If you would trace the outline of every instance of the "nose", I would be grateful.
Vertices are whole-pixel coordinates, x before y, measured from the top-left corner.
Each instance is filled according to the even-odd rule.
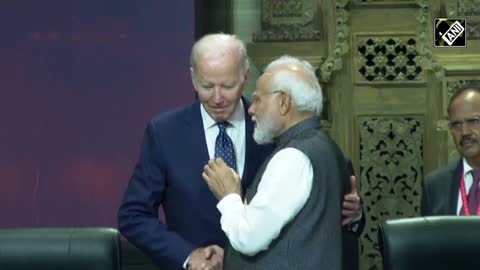
[[[223,96],[220,88],[216,87],[215,86],[214,92],[213,101],[218,104],[219,102],[220,104],[223,100]]]
[[[468,125],[467,121],[464,121],[461,125],[461,129],[462,135],[466,135],[470,134],[471,130],[471,128],[469,124]]]

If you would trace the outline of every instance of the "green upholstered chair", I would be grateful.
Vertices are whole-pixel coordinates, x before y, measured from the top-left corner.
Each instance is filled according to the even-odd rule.
[[[392,220],[380,225],[379,232],[379,244],[383,262],[383,270],[417,270],[424,269],[447,270],[480,269],[480,216],[472,216],[468,217],[464,216],[439,216],[437,217],[426,217]]]
[[[24,228],[20,229],[0,229],[0,270],[120,270],[120,247],[119,234],[116,229],[108,228],[33,228],[29,229]]]

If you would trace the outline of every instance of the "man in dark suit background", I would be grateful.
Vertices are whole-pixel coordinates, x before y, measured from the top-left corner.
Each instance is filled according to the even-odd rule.
[[[480,191],[478,182],[480,177],[478,169],[480,169],[480,83],[469,83],[459,88],[452,97],[448,106],[449,124],[451,134],[457,149],[461,155],[461,159],[450,164],[433,172],[426,177],[423,187],[421,206],[421,216],[447,215],[478,215],[479,211],[478,206],[480,195]]]
[[[152,119],[146,129],[141,149],[141,153],[118,213],[119,229],[128,240],[147,254],[163,269],[178,269],[182,268],[199,269],[207,266],[218,269],[222,267],[223,248],[227,240],[220,227],[220,214],[215,206],[217,201],[201,178],[202,169],[209,159],[216,156],[216,141],[220,133],[220,123],[229,122],[225,129],[229,136],[235,150],[237,172],[241,177],[242,186],[246,187],[263,161],[273,148],[269,145],[259,146],[253,140],[253,124],[246,111],[248,107],[247,101],[241,97],[249,77],[249,67],[244,44],[234,36],[224,34],[206,35],[194,44],[191,55],[191,70],[192,80],[199,100],[191,105],[174,111],[163,113]],[[158,208],[162,205],[166,219],[166,225],[158,221]],[[354,194],[352,201],[355,209],[359,209],[359,198]]]

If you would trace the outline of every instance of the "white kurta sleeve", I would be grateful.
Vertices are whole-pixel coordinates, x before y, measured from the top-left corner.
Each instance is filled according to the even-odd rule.
[[[286,148],[276,153],[269,162],[263,174],[256,193],[251,201],[246,206],[238,194],[230,194],[222,199],[217,206],[222,215],[221,220],[221,225],[231,244],[236,250],[244,254],[252,256],[261,251],[267,249],[269,245],[279,234],[282,228],[298,214],[305,204],[310,194],[313,180],[313,169],[310,161],[304,153],[294,148]]]

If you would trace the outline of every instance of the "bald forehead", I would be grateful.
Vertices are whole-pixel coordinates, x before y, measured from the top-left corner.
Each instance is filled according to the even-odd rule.
[[[221,61],[226,58],[232,58],[233,60],[237,60],[237,62],[240,62],[240,56],[239,51],[233,48],[225,48],[221,50],[215,50],[211,48],[205,48],[205,50],[199,50],[197,56],[197,58],[198,62],[207,61]]]
[[[266,73],[271,72],[269,73],[274,73],[280,71],[284,71],[292,73],[292,75],[304,73],[306,72],[295,64],[287,63],[285,64],[281,64],[271,68]]]
[[[207,35],[199,40],[196,45],[200,46],[204,46],[218,44],[229,44],[236,43],[236,39],[232,36],[223,34],[214,34],[210,35]]]
[[[200,61],[209,60],[220,60],[226,57],[236,57],[240,60],[240,51],[242,47],[241,41],[240,41],[232,36],[223,34],[211,34],[213,35],[208,35],[202,38],[197,42],[195,44],[192,50],[191,61],[192,66],[195,68],[196,62]]]
[[[477,89],[468,89],[466,90],[458,96],[457,97],[453,102],[474,101],[480,99],[480,91]]]
[[[296,77],[301,80],[306,82],[311,85],[314,85],[315,82],[312,79],[310,75],[306,70],[298,65],[291,63],[286,63],[284,64],[280,64],[271,68],[267,71],[266,70],[265,74],[269,73],[273,75],[280,72],[288,74],[289,76],[293,76]]]
[[[462,111],[480,111],[480,92],[476,89],[466,89],[452,99],[449,105],[447,112],[451,116]]]
[[[469,89],[467,90],[466,90],[465,94],[465,98],[470,99],[472,99],[480,97],[480,93],[478,89]]]

